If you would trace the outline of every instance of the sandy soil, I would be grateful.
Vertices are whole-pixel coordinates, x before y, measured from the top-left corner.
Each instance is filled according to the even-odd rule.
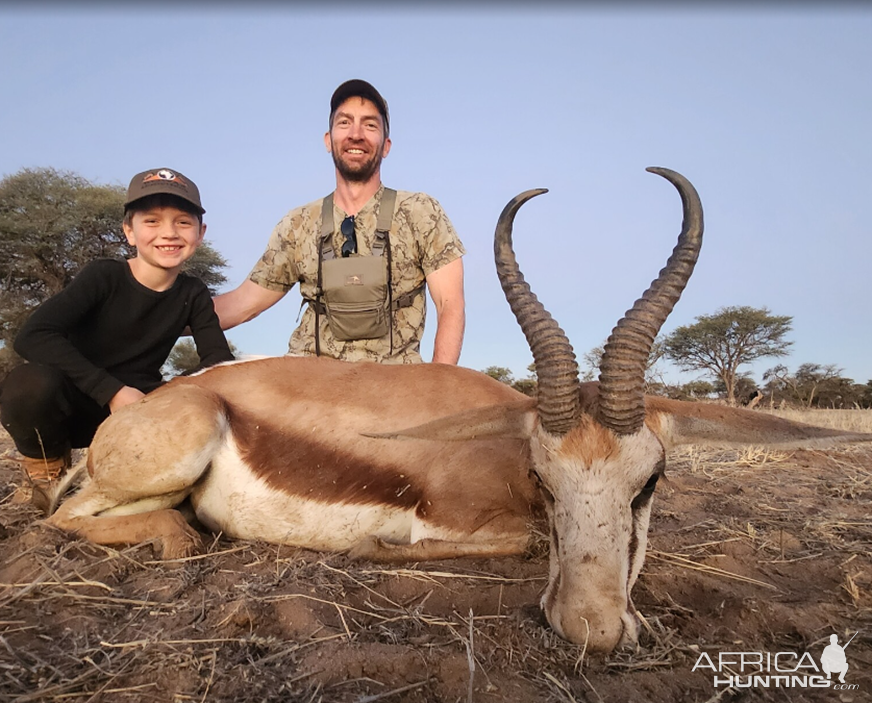
[[[9,496],[19,479],[10,440],[3,434],[0,445],[0,701],[158,701],[443,702],[695,702],[742,701],[872,701],[872,447],[783,453],[687,450],[670,455],[669,480],[658,485],[646,565],[633,597],[647,624],[637,650],[596,658],[556,637],[537,608],[547,571],[547,544],[539,540],[524,558],[419,563],[406,568],[391,568],[285,547],[207,537],[208,554],[174,563],[156,562],[148,544],[121,550],[93,546],[41,525],[31,507],[9,503]],[[718,652],[810,652],[817,663],[832,632],[842,641],[860,631],[847,650],[849,690],[795,688],[740,690],[714,686],[711,670],[690,671],[702,652],[717,660]]]

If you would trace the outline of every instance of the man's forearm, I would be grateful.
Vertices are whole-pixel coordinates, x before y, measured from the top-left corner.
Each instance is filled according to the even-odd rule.
[[[245,316],[241,308],[237,303],[241,302],[234,298],[235,290],[231,292],[214,297],[213,302],[219,321],[222,330],[230,329],[246,321]]]
[[[272,291],[261,287],[247,279],[237,288],[225,294],[219,295],[213,298],[213,302],[222,330],[227,330],[252,319],[279,301],[286,293],[278,291]]]
[[[458,305],[445,304],[438,314],[437,328],[434,343],[433,363],[457,364],[460,357],[465,327],[465,312],[462,303]]]

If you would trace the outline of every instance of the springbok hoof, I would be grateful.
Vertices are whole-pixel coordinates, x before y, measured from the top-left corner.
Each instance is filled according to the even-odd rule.
[[[161,538],[156,546],[160,558],[166,560],[188,558],[200,552],[202,548],[202,541],[198,533],[186,526],[184,533]]]

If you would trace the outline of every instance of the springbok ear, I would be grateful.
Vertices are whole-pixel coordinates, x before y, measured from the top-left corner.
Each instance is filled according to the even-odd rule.
[[[681,401],[649,396],[646,399],[647,423],[667,449],[683,444],[721,445],[752,445],[777,447],[786,449],[803,448],[823,448],[843,443],[872,441],[872,434],[844,431],[810,425],[781,418],[767,413],[712,404]]]
[[[537,420],[535,399],[530,398],[516,403],[484,407],[465,411],[416,426],[393,431],[374,433],[360,433],[365,437],[385,439],[419,439],[441,441],[459,441],[490,438],[529,439],[535,428]]]

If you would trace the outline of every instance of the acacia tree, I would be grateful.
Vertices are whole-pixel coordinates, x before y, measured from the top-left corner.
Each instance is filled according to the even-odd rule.
[[[870,380],[864,385],[857,384],[858,406],[865,408],[872,408],[872,380]]]
[[[0,180],[0,345],[6,358],[0,365],[11,365],[11,342],[32,310],[41,303],[64,288],[87,262],[97,258],[127,258],[135,252],[127,243],[122,227],[125,190],[119,186],[94,184],[76,173],[47,168],[21,170]],[[222,272],[227,261],[205,241],[188,263],[186,270],[202,279],[214,294],[227,279]]]
[[[531,364],[527,367],[531,375],[522,379],[516,379],[510,369],[506,367],[490,366],[483,370],[483,373],[499,381],[528,396],[535,396],[537,392],[537,379],[535,369],[535,364]]]
[[[760,392],[757,384],[749,373],[738,373],[736,376],[733,391],[735,401],[737,405],[748,405]],[[718,379],[714,384],[714,392],[720,397],[726,398],[726,387],[722,380]]]
[[[695,324],[679,327],[664,339],[665,355],[672,360],[683,370],[699,370],[706,371],[723,384],[726,400],[731,405],[735,405],[737,381],[740,367],[759,358],[785,356],[792,343],[783,339],[791,328],[792,316],[775,316],[766,308],[753,308],[748,306],[723,307],[711,315],[697,316]]]
[[[842,405],[858,402],[861,395],[861,389],[856,387],[852,379],[842,377],[842,369],[833,364],[823,365],[812,363],[802,363],[792,375],[786,366],[778,365],[766,371],[763,375],[763,380],[767,382],[767,390],[773,400],[777,395],[803,405],[808,408],[818,405]]]

